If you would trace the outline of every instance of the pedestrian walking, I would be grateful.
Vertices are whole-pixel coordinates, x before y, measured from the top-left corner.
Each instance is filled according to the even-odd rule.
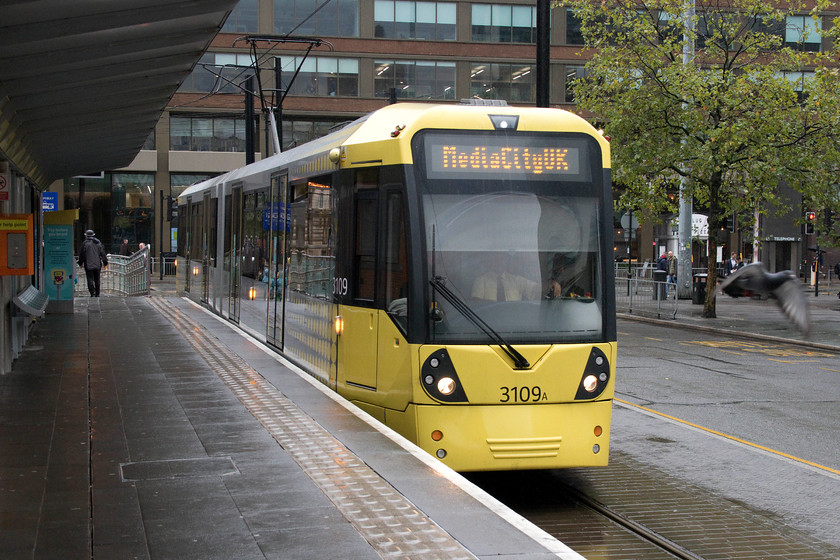
[[[737,258],[737,254],[732,251],[730,259],[725,262],[724,273],[724,277],[728,277],[732,273],[740,268],[739,262]]]
[[[100,297],[100,274],[102,266],[107,266],[108,262],[104,247],[100,240],[97,239],[93,230],[87,230],[85,233],[85,239],[80,248],[78,258],[78,265],[84,268],[86,276],[88,289],[91,297]]]
[[[672,251],[668,251],[667,262],[667,271],[668,273],[666,287],[666,298],[668,293],[670,284],[674,284],[675,294],[674,296],[676,300],[677,278],[678,260]]]

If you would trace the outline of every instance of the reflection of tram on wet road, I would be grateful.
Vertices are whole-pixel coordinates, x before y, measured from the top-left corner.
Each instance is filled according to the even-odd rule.
[[[607,464],[616,349],[609,151],[607,141],[584,120],[561,110],[499,106],[396,104],[370,114],[325,137],[194,186],[180,196],[179,290],[267,343],[364,410],[457,470],[500,470]]]

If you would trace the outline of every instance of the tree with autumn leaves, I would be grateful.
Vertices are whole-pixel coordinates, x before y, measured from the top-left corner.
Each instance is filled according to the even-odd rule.
[[[837,36],[829,17],[821,30],[818,15],[831,11],[832,5],[824,4],[806,9],[802,4],[751,0],[733,0],[724,3],[676,0],[629,1],[617,0],[563,0],[579,20],[589,59],[585,75],[574,82],[573,91],[578,108],[594,116],[611,139],[614,183],[624,190],[618,204],[649,220],[677,210],[668,193],[679,189],[708,211],[710,241],[734,211],[743,217],[790,206],[778,186],[785,183],[802,194],[804,200],[818,208],[840,210],[838,191],[840,160],[840,82],[835,51],[821,52],[812,35]],[[708,289],[702,316],[715,317],[715,290]],[[716,286],[715,258],[709,258],[708,286]]]

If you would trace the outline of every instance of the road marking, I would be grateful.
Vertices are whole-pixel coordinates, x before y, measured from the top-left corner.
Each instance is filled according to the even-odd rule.
[[[770,358],[767,360],[772,361],[790,364],[815,363],[819,363],[819,361],[815,360],[785,360]]]
[[[764,354],[775,357],[804,358],[818,358],[822,357],[833,358],[837,356],[831,353],[761,342],[737,341],[709,341],[697,340],[695,341],[681,341],[680,344],[685,345],[698,345],[721,350],[725,349],[738,350],[744,352]]]
[[[665,339],[649,337],[644,337],[648,340],[651,340],[660,342],[664,340]]]
[[[774,455],[824,471],[840,476],[840,470],[835,469],[775,450],[755,443],[684,420],[675,417],[649,408],[626,401],[621,399],[615,398],[616,401],[626,407],[638,409],[652,415],[659,416],[680,424],[692,427],[701,431],[715,435]]]
[[[834,372],[840,373],[840,370],[829,368],[821,367],[816,368],[818,369]]]

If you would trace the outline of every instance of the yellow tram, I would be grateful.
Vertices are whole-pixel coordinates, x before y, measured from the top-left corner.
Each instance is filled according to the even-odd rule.
[[[388,105],[317,140],[188,188],[179,198],[178,290],[256,336],[333,389],[446,464],[459,471],[533,469],[607,464],[616,352],[609,144],[588,122],[566,111],[465,103],[445,105],[407,104]]]

